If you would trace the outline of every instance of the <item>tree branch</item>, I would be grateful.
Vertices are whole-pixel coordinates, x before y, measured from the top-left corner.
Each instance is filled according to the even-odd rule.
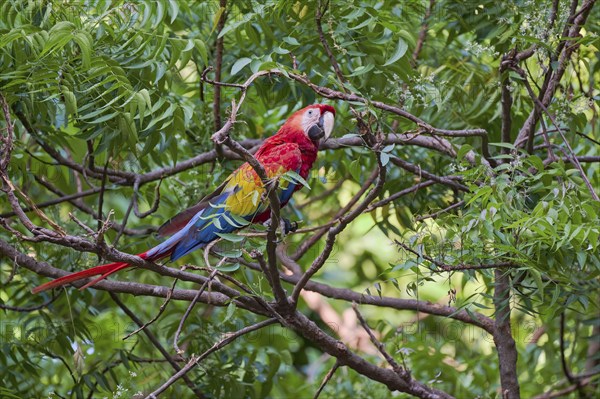
[[[193,356],[188,363],[162,385],[154,391],[146,396],[147,399],[155,399],[163,392],[180,378],[184,377],[188,372],[196,366],[203,360],[211,354],[221,349],[240,337],[244,335],[276,323],[278,319],[272,318],[266,320],[244,328],[236,332],[226,334],[226,337],[216,343],[209,349],[199,356]]]
[[[493,298],[495,310],[494,332],[493,336],[499,360],[502,397],[505,399],[520,399],[520,391],[519,382],[517,376],[517,352],[515,342],[512,334],[510,316],[511,312],[509,300],[510,300],[510,283],[508,273],[502,270],[497,269],[494,271],[495,281],[495,289]]]

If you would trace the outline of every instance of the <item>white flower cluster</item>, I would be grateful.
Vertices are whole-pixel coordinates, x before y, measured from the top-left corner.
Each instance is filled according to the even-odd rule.
[[[122,386],[123,385],[118,384],[117,386],[117,390],[115,391],[113,395],[113,399],[122,397],[126,397],[125,395],[126,393],[129,389]]]
[[[520,27],[520,34],[524,36],[531,36],[544,41],[555,40],[566,20],[569,14],[569,2],[560,2],[557,12],[556,19],[552,28],[549,27],[549,22],[551,17],[552,9],[550,5],[547,7],[540,7],[535,0],[528,0],[523,3],[521,13],[524,17]]]
[[[497,52],[494,46],[490,45],[491,46],[486,46],[480,43],[474,42],[467,40],[465,44],[465,51],[470,53],[476,57],[479,57],[483,55],[489,55],[493,57],[498,57],[500,52]]]
[[[593,98],[588,98],[583,96],[576,99],[570,103],[570,108],[572,113],[576,114],[583,113],[586,111],[593,109],[594,103],[594,102]]]
[[[404,85],[401,83],[394,88],[394,94],[399,98],[400,102],[410,107],[412,105],[424,105],[439,104],[443,101],[443,97],[441,94],[446,86],[447,82],[445,81],[435,81],[436,75],[432,73],[426,76],[421,75],[414,77],[410,77],[410,82]],[[394,74],[393,76],[395,81],[402,82],[399,76]]]

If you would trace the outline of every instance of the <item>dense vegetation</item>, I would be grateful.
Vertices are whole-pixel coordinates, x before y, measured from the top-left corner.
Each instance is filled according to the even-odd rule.
[[[594,0],[459,1],[432,0],[374,1],[116,1],[6,0],[0,4],[0,314],[0,397],[142,397],[165,390],[164,397],[389,397],[447,398],[592,397],[598,392],[600,369],[600,200],[600,89],[600,11]],[[265,137],[272,135],[292,111],[313,103],[329,103],[337,109],[334,137],[323,144],[313,174],[282,215],[301,222],[298,232],[284,236],[262,225],[250,225],[242,235],[226,236],[205,255],[201,250],[165,267],[139,262],[138,267],[82,292],[72,287],[34,295],[29,290],[52,277],[142,252],[160,241],[153,234],[163,222],[214,190]]]

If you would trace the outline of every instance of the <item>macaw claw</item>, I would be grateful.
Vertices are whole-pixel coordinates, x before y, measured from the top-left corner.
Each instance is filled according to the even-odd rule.
[[[299,226],[297,221],[290,221],[289,219],[283,218],[284,228],[284,234],[287,235],[287,234],[295,232],[298,228]]]

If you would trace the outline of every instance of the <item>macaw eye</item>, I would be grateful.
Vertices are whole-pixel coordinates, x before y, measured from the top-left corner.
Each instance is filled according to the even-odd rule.
[[[309,110],[308,113],[309,116],[312,116],[313,114],[313,110]]]

